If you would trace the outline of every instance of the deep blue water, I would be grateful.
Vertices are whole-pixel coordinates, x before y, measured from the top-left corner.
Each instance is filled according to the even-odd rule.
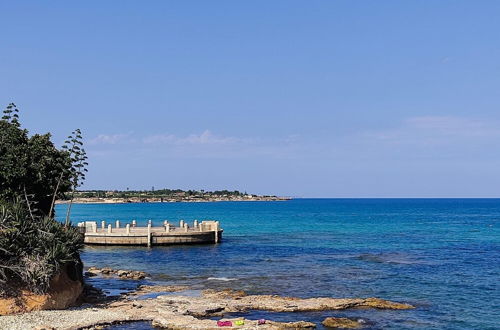
[[[324,296],[341,297],[365,297],[374,296],[416,305],[417,309],[406,311],[355,310],[321,313],[270,314],[255,312],[249,316],[281,320],[303,319],[319,322],[326,316],[345,316],[364,319],[370,329],[500,329],[499,309],[500,305],[500,199],[297,199],[285,202],[161,203],[149,204],[74,205],[72,216],[74,222],[86,220],[120,220],[124,223],[135,219],[141,224],[152,218],[153,222],[204,219],[219,219],[224,230],[223,243],[216,245],[181,246],[146,248],[104,247],[86,247],[81,257],[87,266],[105,266],[146,271],[152,275],[152,280],[178,284],[188,284],[196,288],[234,288],[257,294],[275,294],[304,297]],[[137,283],[116,281],[114,289],[122,289]],[[57,211],[62,217],[64,206],[58,205]]]

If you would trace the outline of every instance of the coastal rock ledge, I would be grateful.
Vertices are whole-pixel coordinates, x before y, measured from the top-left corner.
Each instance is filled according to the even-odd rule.
[[[319,298],[302,299],[269,295],[246,295],[241,291],[226,290],[222,291],[204,290],[200,296],[182,295],[183,287],[169,287],[166,293],[155,298],[143,299],[136,299],[155,290],[151,287],[142,287],[132,294],[116,301],[88,308],[59,311],[40,311],[18,315],[7,316],[0,318],[0,329],[34,329],[49,325],[55,329],[90,329],[100,326],[122,322],[141,321],[151,321],[154,325],[165,329],[178,330],[195,330],[220,329],[220,325],[213,318],[221,317],[219,321],[226,325],[224,329],[290,329],[315,328],[315,324],[307,321],[289,322],[277,322],[269,320],[253,320],[242,318],[221,318],[228,313],[245,312],[251,310],[264,310],[282,312],[338,310],[352,308],[410,309],[414,306],[373,298],[355,298],[351,299]],[[164,291],[166,287],[159,287],[159,294]],[[176,290],[181,291],[173,294],[171,292]]]
[[[68,275],[66,271],[62,271],[51,279],[49,292],[45,294],[35,294],[23,289],[17,297],[0,298],[0,316],[4,315],[8,315],[40,310],[57,309],[65,309],[76,303],[83,290],[83,283],[79,280],[72,280]],[[0,326],[1,329],[9,329],[2,327]]]
[[[122,279],[129,279],[138,280],[143,279],[150,275],[145,272],[129,270],[121,270],[113,269],[108,267],[100,268],[95,267],[91,267],[85,272],[85,276],[89,277],[98,276],[116,276]]]
[[[350,318],[345,318],[327,317],[322,323],[323,326],[330,328],[354,329],[361,328],[362,324],[358,321],[349,319]]]

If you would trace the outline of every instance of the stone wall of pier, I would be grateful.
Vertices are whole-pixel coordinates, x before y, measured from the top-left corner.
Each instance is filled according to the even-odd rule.
[[[112,223],[92,221],[81,222],[77,225],[84,234],[84,243],[88,244],[103,245],[140,245],[145,246],[160,245],[183,244],[193,244],[216,243],[220,242],[222,237],[222,230],[218,221],[207,220],[199,222],[196,220],[190,225],[182,219],[177,225],[166,220],[161,223],[162,226],[156,226],[149,219],[147,226],[137,226],[137,222],[133,219],[131,223],[124,223],[119,220],[117,220]]]

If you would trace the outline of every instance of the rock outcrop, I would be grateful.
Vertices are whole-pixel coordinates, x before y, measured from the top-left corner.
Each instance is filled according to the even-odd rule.
[[[49,291],[45,294],[35,294],[23,289],[17,297],[0,298],[0,315],[7,315],[20,313],[39,310],[54,309],[64,309],[72,305],[77,301],[83,290],[83,284],[80,280],[69,278],[71,277],[75,278],[69,274],[67,269],[65,269],[52,278],[49,288]]]
[[[217,292],[210,290],[205,290],[201,297],[189,297],[166,295],[157,297],[161,305],[168,306],[173,305],[183,309],[183,313],[200,317],[236,312],[245,312],[251,310],[261,310],[277,312],[306,312],[315,311],[338,310],[353,308],[405,309],[410,309],[414,307],[410,305],[375,298],[309,298],[305,299],[289,297],[284,297],[272,295],[245,295],[240,291],[233,291],[229,290]]]
[[[107,267],[102,268],[90,267],[84,274],[89,277],[98,276],[116,276],[122,279],[129,279],[138,280],[146,278],[149,275],[146,273],[141,271],[125,270],[118,270]]]
[[[305,321],[289,322],[276,322],[267,320],[263,323],[259,323],[259,320],[250,320],[242,318],[226,318],[221,321],[225,323],[231,324],[223,327],[218,326],[217,322],[212,320],[195,318],[191,316],[181,315],[172,315],[168,313],[160,313],[161,315],[155,318],[152,322],[153,326],[159,327],[163,329],[174,330],[182,330],[186,329],[193,330],[202,330],[231,329],[243,329],[247,330],[254,329],[278,330],[289,329],[311,329],[316,327],[315,323]]]
[[[348,318],[344,318],[328,317],[322,323],[323,326],[330,328],[335,328],[354,329],[361,328],[362,324],[356,320],[352,320]]]
[[[189,286],[175,285],[139,285],[136,290],[126,294],[130,297],[135,296],[140,296],[146,294],[152,293],[175,292],[176,292],[188,290],[191,288]]]

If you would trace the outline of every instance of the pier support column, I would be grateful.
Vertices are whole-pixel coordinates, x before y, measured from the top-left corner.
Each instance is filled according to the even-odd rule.
[[[108,233],[112,233],[112,225],[110,224],[108,224]]]
[[[130,234],[130,224],[126,224],[126,234]]]
[[[165,226],[165,230],[167,233],[170,232],[170,225],[168,222]]]
[[[201,223],[199,223],[199,228],[200,232],[203,232],[203,224]]]
[[[198,220],[194,220],[194,228],[197,228],[198,226]]]
[[[184,226],[184,220],[180,220],[180,228],[183,228]]]
[[[186,222],[184,225],[184,231],[187,232],[188,232],[189,228],[189,226]]]
[[[147,232],[147,246],[150,247],[151,247],[151,220],[149,220],[150,222],[148,223]]]
[[[216,221],[215,224],[215,243],[219,243],[219,221]]]
[[[137,223],[136,220],[132,220],[132,227],[136,227]]]
[[[148,226],[152,226],[153,224],[152,225],[152,221],[150,218],[148,221]]]
[[[103,231],[106,227],[106,221],[102,220],[104,221],[101,221],[101,227]]]
[[[92,227],[93,233],[97,233],[97,222],[93,222],[92,225]]]
[[[116,220],[116,228],[120,228],[120,221],[118,220]]]

